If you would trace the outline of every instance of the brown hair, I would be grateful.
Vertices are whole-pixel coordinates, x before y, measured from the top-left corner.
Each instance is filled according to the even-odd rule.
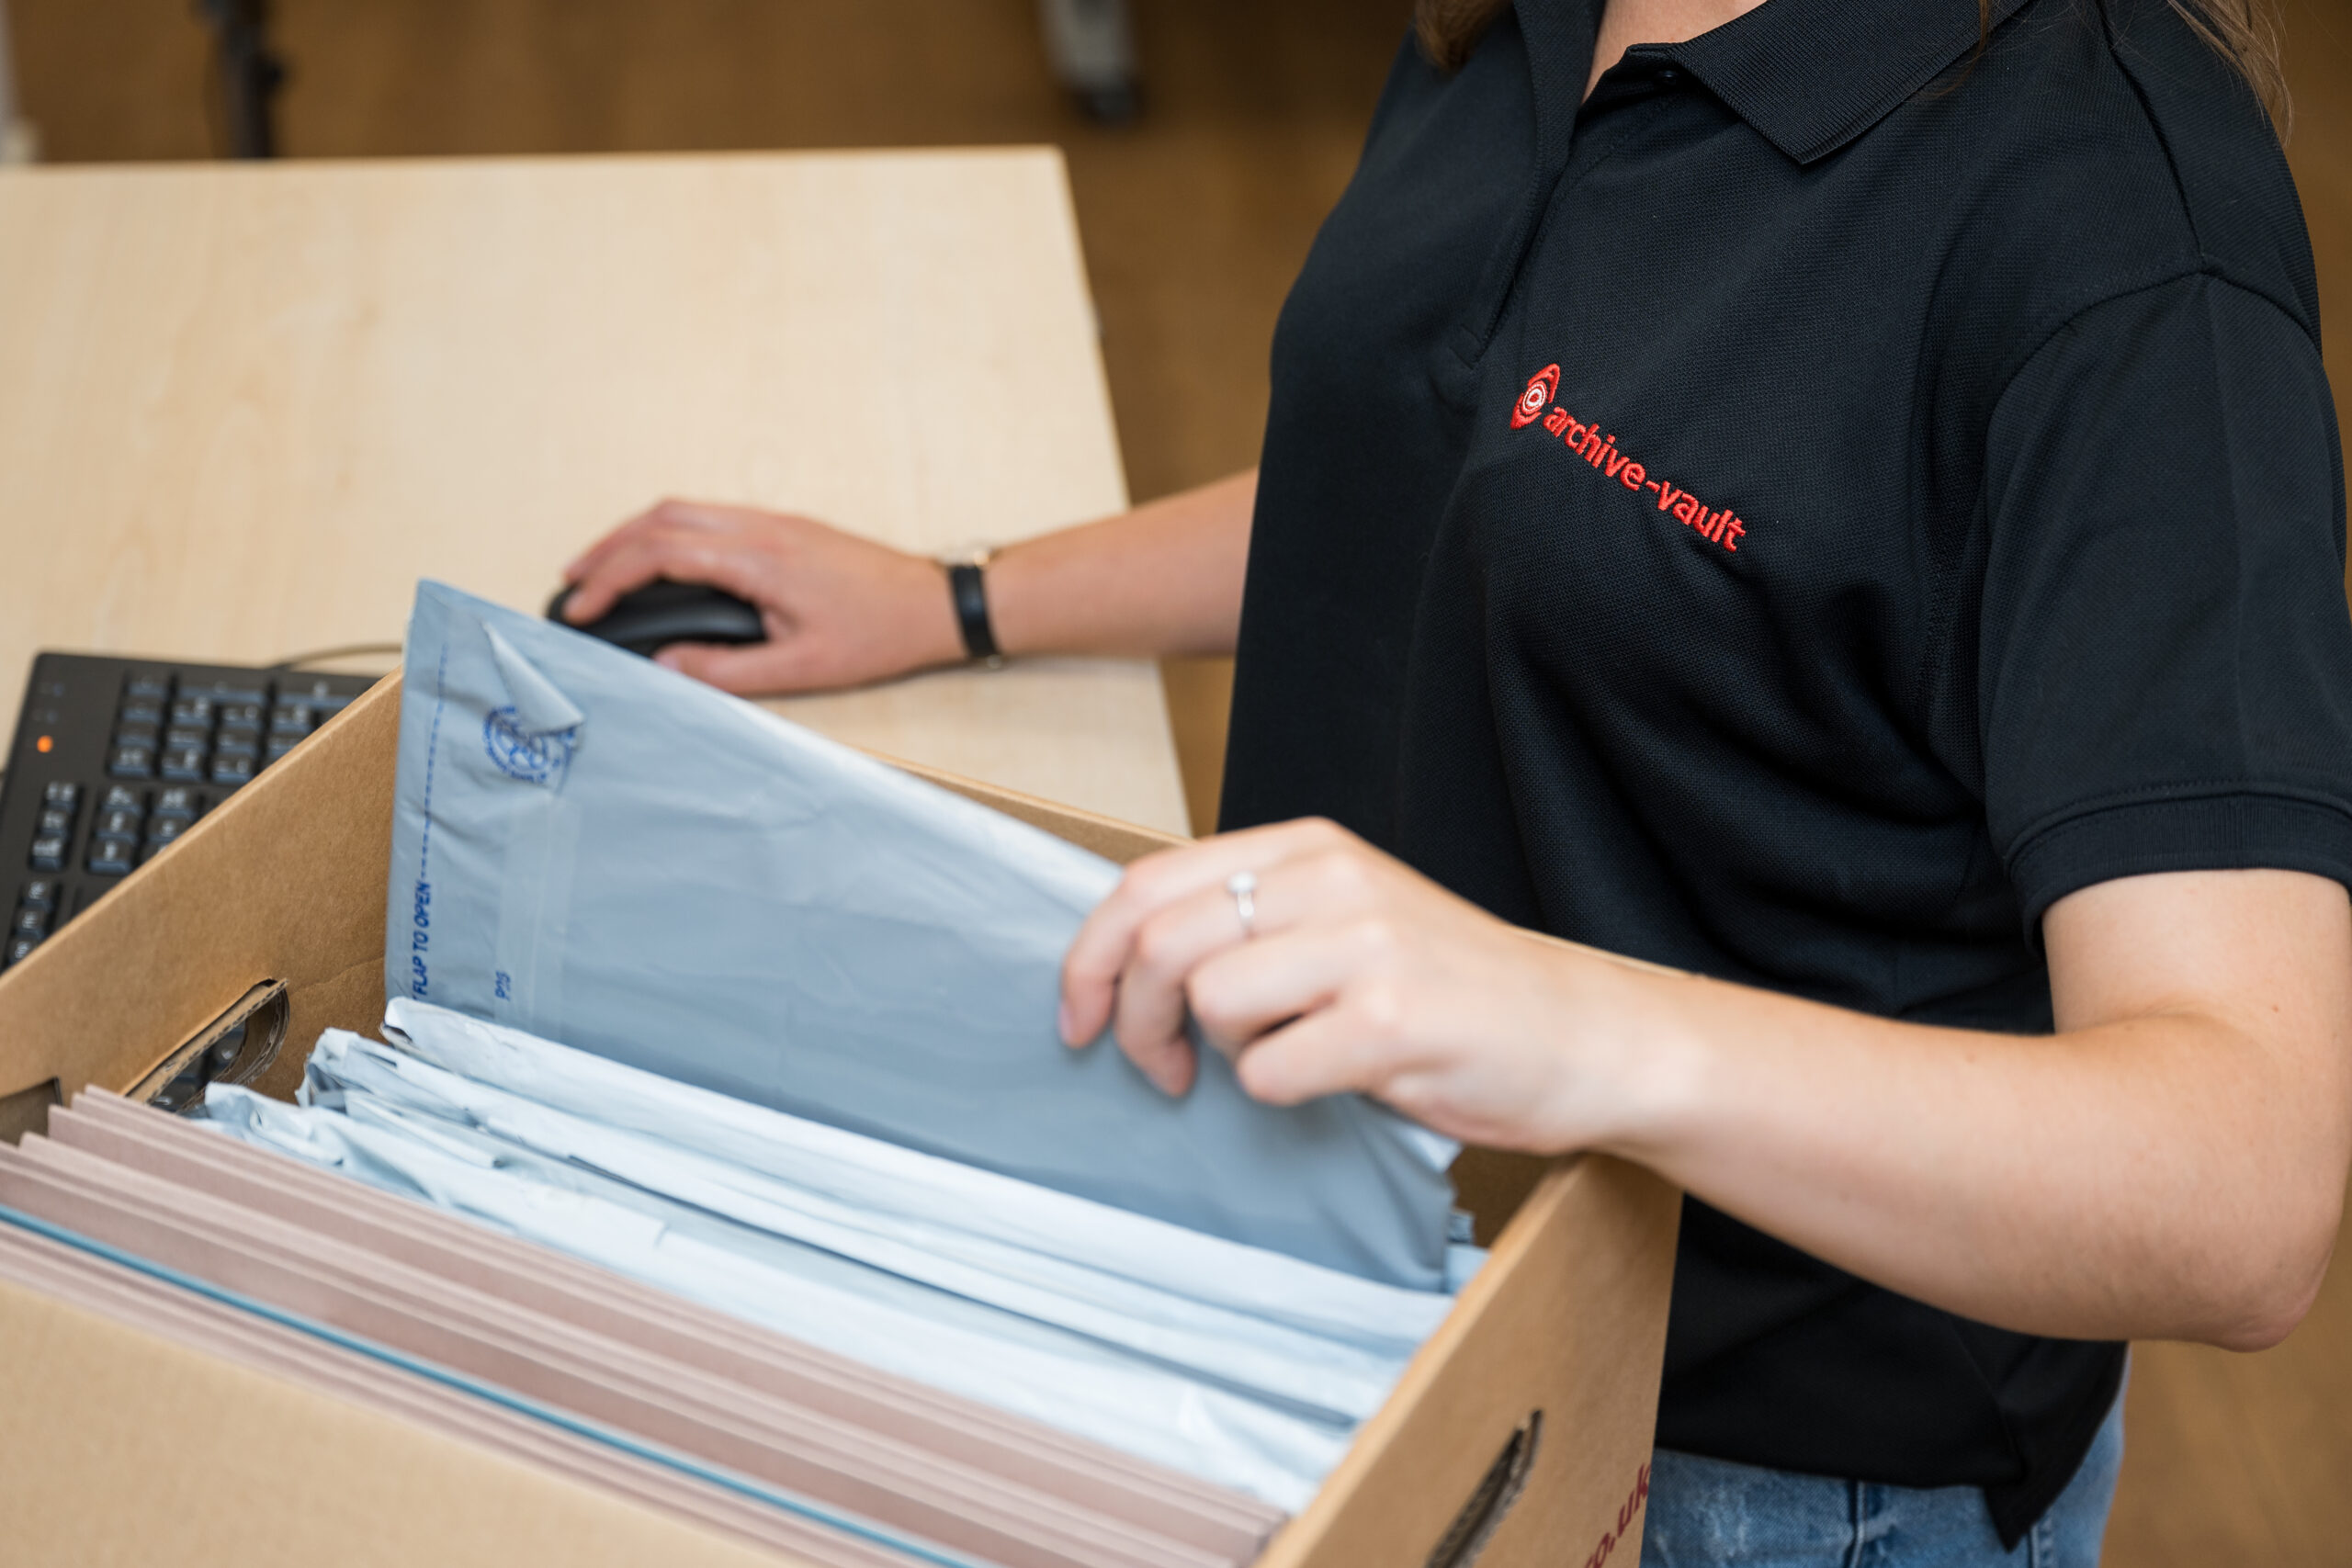
[[[2167,0],[2189,28],[2230,62],[2250,85],[2264,106],[2282,141],[2290,129],[2292,112],[2281,62],[2281,43],[2276,13],[2270,0]],[[1989,27],[1990,0],[1979,0],[1982,26]]]
[[[2233,66],[2256,92],[2283,138],[2290,121],[2290,107],[2281,62],[2279,35],[2270,0],[2167,0],[2193,31]],[[1460,67],[1510,0],[1417,0],[1412,21],[1424,55],[1442,70],[1451,72]],[[1980,51],[1989,36],[1993,0],[1980,0]]]
[[[1484,33],[1510,0],[1417,0],[1412,21],[1421,51],[1433,65],[1449,73],[1461,68]]]

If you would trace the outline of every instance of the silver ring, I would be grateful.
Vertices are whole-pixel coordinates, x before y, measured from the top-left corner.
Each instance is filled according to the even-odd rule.
[[[1253,938],[1255,912],[1254,897],[1258,883],[1255,873],[1244,870],[1234,874],[1227,880],[1226,888],[1233,899],[1244,940]]]

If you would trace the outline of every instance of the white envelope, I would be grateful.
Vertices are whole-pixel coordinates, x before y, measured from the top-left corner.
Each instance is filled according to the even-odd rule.
[[[339,1108],[286,1105],[235,1088],[214,1088],[206,1099],[207,1123],[261,1145],[478,1220],[896,1375],[973,1399],[1296,1511],[1346,1450],[1354,1423],[1261,1400],[1083,1336],[944,1292],[724,1218],[359,1090],[335,1091]]]

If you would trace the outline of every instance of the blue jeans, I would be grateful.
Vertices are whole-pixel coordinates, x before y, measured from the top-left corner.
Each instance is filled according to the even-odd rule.
[[[1815,1477],[1661,1450],[1654,1455],[1641,1562],[1647,1568],[2095,1568],[2123,1452],[2122,1400],[2120,1395],[2074,1479],[2013,1551],[2002,1550],[1980,1491],[1971,1486],[1922,1489]]]

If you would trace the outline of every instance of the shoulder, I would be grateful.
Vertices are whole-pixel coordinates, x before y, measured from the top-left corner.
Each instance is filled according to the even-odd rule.
[[[2179,216],[2205,270],[2278,304],[2316,342],[2318,331],[2317,285],[2301,208],[2278,133],[2252,87],[2235,68],[2193,29],[2171,0],[2111,0],[2104,6],[2109,53],[2135,95],[2150,135],[2158,145],[2177,192]]]
[[[2107,300],[2195,274],[2212,276],[2275,304],[2317,342],[2317,290],[2302,215],[2282,150],[2259,99],[2237,71],[2192,29],[2169,0],[2028,0],[1998,28],[1982,55],[1962,62],[1905,106],[1889,125],[1911,156],[1942,168],[1951,216],[1945,262],[1974,280],[1962,292],[2004,321],[2012,349],[2027,352],[2057,325]]]

